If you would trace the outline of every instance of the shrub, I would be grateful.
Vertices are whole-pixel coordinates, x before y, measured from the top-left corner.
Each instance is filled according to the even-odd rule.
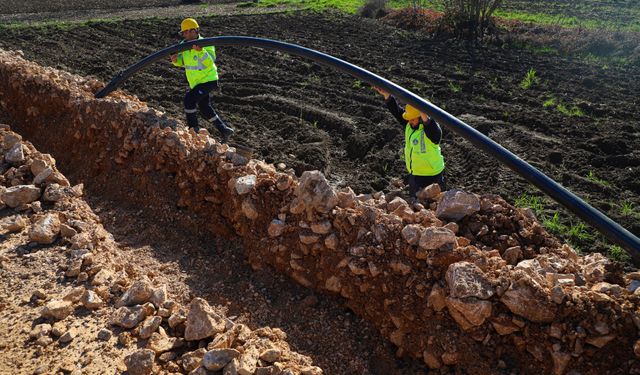
[[[451,29],[458,37],[465,37],[475,39],[481,39],[490,28],[494,26],[491,16],[502,3],[502,0],[438,0],[444,11],[445,16],[443,17],[444,26]]]
[[[365,4],[359,9],[358,14],[363,17],[368,18],[379,18],[384,17],[387,13],[386,9],[386,5],[388,0],[367,0]]]

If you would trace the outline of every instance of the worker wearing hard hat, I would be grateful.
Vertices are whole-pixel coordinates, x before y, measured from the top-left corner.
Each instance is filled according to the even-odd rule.
[[[445,190],[444,161],[441,151],[440,144],[442,137],[442,130],[437,122],[410,105],[406,105],[404,109],[399,105],[395,98],[386,91],[377,87],[373,88],[385,98],[386,106],[392,114],[405,128],[405,137],[404,156],[406,167],[409,173],[409,185],[411,197],[415,197],[419,190],[434,183],[438,183],[443,191]]]
[[[184,98],[184,105],[187,121],[187,125],[197,133],[199,129],[197,114],[199,108],[202,115],[205,119],[210,120],[222,136],[224,143],[234,133],[233,129],[226,125],[216,112],[211,103],[210,92],[218,87],[218,74],[215,62],[216,58],[215,47],[211,46],[203,47],[194,44],[192,48],[170,56],[173,65],[185,68],[186,77],[190,88]],[[192,18],[182,20],[180,33],[185,42],[202,39],[199,33],[199,26],[196,20]]]

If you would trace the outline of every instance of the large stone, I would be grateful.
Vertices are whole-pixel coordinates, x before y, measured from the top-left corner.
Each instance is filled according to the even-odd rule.
[[[139,338],[146,339],[150,338],[153,333],[157,330],[160,325],[162,321],[162,317],[158,316],[152,316],[154,317],[149,317],[145,319],[145,320],[140,327]]]
[[[10,187],[1,193],[0,199],[9,207],[14,208],[21,205],[30,203],[39,199],[41,194],[41,190],[37,187],[32,185],[18,185],[16,186]]]
[[[40,159],[36,159],[31,163],[30,168],[31,171],[34,176],[38,176],[40,174],[46,169],[50,167],[50,166],[47,162],[47,161]]]
[[[166,287],[167,286],[163,285],[161,286],[156,288],[152,290],[152,294],[151,295],[150,300],[156,307],[157,308],[161,308],[167,300],[167,292]]]
[[[33,181],[34,186],[35,185],[39,185],[48,179],[53,173],[54,172],[52,168],[45,168],[44,170],[37,175],[35,177]]]
[[[50,318],[56,320],[61,320],[65,318],[71,314],[75,310],[71,301],[65,301],[55,300],[50,302],[45,306],[41,312],[41,316],[45,318]]]
[[[5,149],[11,149],[16,143],[20,143],[23,137],[16,133],[10,132],[6,132],[8,133],[5,133],[2,139],[2,147]]]
[[[223,318],[213,311],[207,302],[203,299],[199,298],[195,298],[191,303],[185,324],[186,326],[184,337],[187,341],[191,341],[200,340],[214,335],[225,331],[225,322]]]
[[[144,280],[140,280],[133,283],[129,289],[124,293],[118,302],[116,306],[118,307],[123,306],[130,306],[143,304],[151,298],[153,291],[152,285],[148,281]]]
[[[5,160],[10,164],[17,165],[23,163],[25,160],[25,158],[23,150],[23,146],[21,142],[18,142],[13,145],[5,155]]]
[[[537,294],[531,285],[521,279],[513,283],[503,295],[500,300],[513,313],[534,322],[541,323],[549,323],[553,321],[556,309],[551,302],[546,299],[542,293]]]
[[[411,245],[417,245],[420,240],[422,233],[422,226],[415,224],[409,224],[404,227],[401,232],[402,236],[405,240],[405,241]]]
[[[446,301],[447,306],[450,313],[463,330],[466,330],[474,326],[478,326],[483,324],[487,318],[491,316],[492,306],[491,302],[477,299],[472,297],[463,299],[460,299],[448,297]]]
[[[456,243],[456,235],[449,229],[442,227],[428,227],[423,231],[419,241],[419,248],[430,250],[442,248],[451,248],[455,247]]]
[[[389,212],[393,212],[397,210],[398,208],[403,207],[409,207],[409,205],[405,200],[400,197],[395,197],[392,201],[388,203],[387,208]]]
[[[202,361],[202,365],[207,369],[213,371],[217,371],[222,369],[234,359],[240,356],[240,352],[234,349],[214,349],[205,353]]]
[[[238,365],[237,370],[239,375],[251,375],[255,372],[259,355],[258,349],[254,347],[250,347],[244,351],[238,360]]]
[[[480,210],[480,202],[478,196],[457,189],[453,189],[446,192],[438,205],[436,212],[436,216],[441,219],[455,221],[457,221]]]
[[[187,371],[192,371],[199,367],[203,361],[203,358],[207,350],[203,348],[198,349],[198,350],[186,353],[181,356],[182,363],[182,367]]]
[[[240,177],[236,180],[235,185],[236,192],[241,195],[247,194],[248,193],[252,191],[255,186],[256,182],[256,176],[254,175],[248,175]]]
[[[36,222],[31,229],[29,236],[30,240],[42,244],[50,244],[54,242],[60,231],[60,221],[56,212],[47,214]]]
[[[73,187],[65,186],[68,185],[57,183],[48,184],[42,196],[43,201],[56,202],[69,198],[80,197],[83,193],[83,189],[82,185],[77,185]]]
[[[93,310],[101,308],[104,304],[103,300],[94,292],[89,290],[88,290],[84,292],[84,293],[81,300],[82,305],[88,309]]]
[[[147,343],[147,347],[151,350],[158,354],[172,350],[180,347],[184,345],[184,340],[180,338],[172,337],[167,336],[167,335],[161,327],[158,332],[153,332]]]
[[[151,350],[147,349],[141,349],[131,354],[125,358],[125,363],[127,370],[130,375],[147,375],[153,373],[153,368],[155,357],[155,352]]]
[[[464,261],[451,264],[447,270],[446,279],[449,289],[449,295],[454,298],[458,298],[475,297],[481,299],[489,299],[495,292],[490,282],[482,270],[474,264]]]
[[[295,190],[295,194],[300,204],[306,212],[309,220],[311,221],[314,213],[329,213],[338,203],[338,197],[334,190],[329,184],[324,175],[318,171],[305,171],[299,179],[299,184]]]
[[[346,208],[354,208],[356,205],[356,196],[352,189],[348,187],[337,193],[338,203],[339,207]]]
[[[26,227],[29,225],[29,221],[24,217],[20,215],[18,215],[9,219],[1,228],[3,230],[7,232],[5,233],[10,233],[22,231]]]
[[[125,306],[121,307],[113,313],[110,321],[112,325],[116,325],[125,328],[129,329],[137,326],[140,322],[144,320],[146,316],[146,310],[142,306],[138,305],[130,308]]]
[[[440,184],[434,183],[420,190],[416,193],[416,197],[421,200],[435,200],[441,192]]]
[[[262,360],[271,363],[273,363],[279,360],[282,354],[282,350],[281,350],[277,348],[271,348],[262,352],[259,357]]]

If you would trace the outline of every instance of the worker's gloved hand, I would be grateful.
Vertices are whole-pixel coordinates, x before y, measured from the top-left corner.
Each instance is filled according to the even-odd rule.
[[[202,47],[197,45],[193,45],[192,48],[197,51],[202,51],[203,49]]]
[[[177,60],[177,55],[175,54],[171,55],[170,54],[170,59],[172,63],[175,63]]]
[[[373,89],[383,96],[385,100],[389,98],[390,94],[390,93],[385,90],[380,88],[376,86],[373,86]]]

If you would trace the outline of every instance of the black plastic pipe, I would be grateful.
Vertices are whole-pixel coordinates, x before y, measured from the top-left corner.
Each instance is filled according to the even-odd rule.
[[[529,164],[486,136],[452,115],[415,94],[373,73],[345,61],[311,49],[288,43],[262,38],[235,36],[223,36],[219,37],[205,38],[168,47],[145,58],[117,74],[102,90],[95,94],[95,98],[102,98],[117,88],[122,82],[148,65],[167,56],[189,49],[194,45],[203,46],[245,46],[265,48],[280,51],[307,58],[355,77],[374,86],[384,88],[401,101],[412,105],[430,116],[508,167],[599,231],[612,242],[619,245],[627,251],[636,265],[640,265],[640,240],[634,235]]]

